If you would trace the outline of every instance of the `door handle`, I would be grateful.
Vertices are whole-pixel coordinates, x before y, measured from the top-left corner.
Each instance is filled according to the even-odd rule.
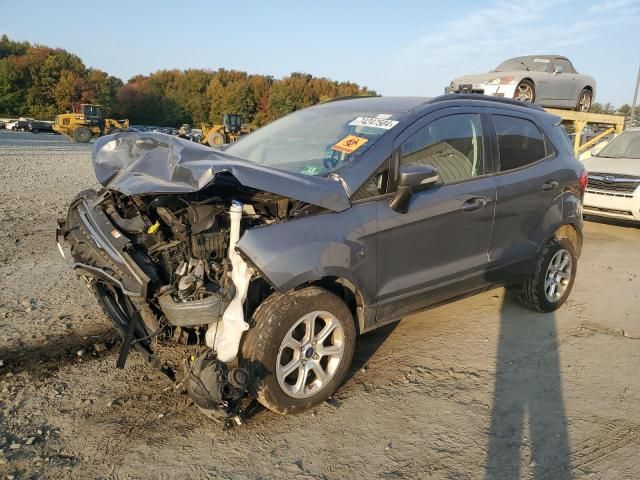
[[[473,211],[478,210],[486,206],[488,202],[488,199],[481,197],[474,197],[464,202],[462,208],[463,211]]]
[[[550,191],[554,190],[559,187],[559,182],[558,182],[554,180],[552,180],[545,182],[542,186],[542,190],[545,191]]]

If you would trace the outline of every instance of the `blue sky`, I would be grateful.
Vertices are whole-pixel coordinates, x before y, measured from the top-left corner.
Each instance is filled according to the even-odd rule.
[[[594,76],[598,84],[597,101],[618,104],[631,103],[637,70],[640,63],[640,0],[602,0],[586,2],[580,0],[450,1],[295,1],[190,2],[186,1],[127,2],[116,0],[108,2],[77,2],[29,1],[29,8],[14,0],[0,0],[0,33],[6,33],[12,38],[64,48],[79,55],[88,66],[99,68],[125,80],[136,74],[171,68],[232,68],[280,77],[296,70],[339,80],[350,80],[369,87],[384,95],[438,95],[454,76],[490,70],[506,58],[526,54],[556,53],[568,56],[579,71]]]

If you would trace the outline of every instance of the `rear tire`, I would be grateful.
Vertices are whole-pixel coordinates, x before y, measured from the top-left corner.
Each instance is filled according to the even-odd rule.
[[[562,306],[569,296],[575,279],[577,268],[577,256],[573,245],[568,239],[558,239],[554,238],[548,242],[539,254],[533,274],[524,283],[517,293],[519,302],[524,306],[532,310],[540,312],[553,312]]]
[[[38,129],[34,129],[33,128],[32,133],[37,134],[39,133],[39,130]]]
[[[576,107],[576,111],[584,112],[588,112],[592,104],[592,94],[591,90],[583,89],[578,97],[578,101]]]
[[[514,95],[514,99],[530,103],[535,103],[535,86],[531,81],[527,80],[522,80],[517,86]]]
[[[76,142],[81,143],[87,143],[91,140],[92,136],[91,131],[86,127],[78,127],[73,133],[73,137]]]
[[[337,295],[318,287],[309,287],[284,294],[274,293],[261,304],[253,315],[251,328],[247,332],[243,341],[240,364],[250,372],[258,401],[268,409],[281,414],[298,414],[323,402],[342,384],[350,367],[355,347],[356,331],[352,314],[344,302]]]

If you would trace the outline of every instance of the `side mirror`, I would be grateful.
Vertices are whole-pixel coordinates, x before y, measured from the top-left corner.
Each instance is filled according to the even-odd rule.
[[[558,74],[563,73],[564,70],[562,66],[558,65],[556,65],[554,69],[554,74]]]
[[[439,180],[439,176],[436,168],[426,165],[402,165],[399,169],[397,188],[394,196],[391,200],[389,205],[395,211],[399,213],[407,213],[411,196],[417,187],[427,187],[436,184]]]

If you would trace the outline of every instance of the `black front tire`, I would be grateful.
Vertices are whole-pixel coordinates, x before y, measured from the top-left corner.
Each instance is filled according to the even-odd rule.
[[[522,284],[521,288],[516,291],[519,302],[524,306],[534,311],[541,312],[551,312],[556,310],[562,306],[567,299],[574,284],[577,268],[577,257],[575,249],[572,243],[566,239],[560,239],[554,238],[548,242],[540,252],[538,256],[533,274]],[[551,300],[547,297],[546,290],[546,285],[550,264],[555,255],[562,250],[566,250],[569,254],[571,258],[571,269],[568,281],[561,296],[557,299]]]
[[[92,136],[92,134],[88,127],[80,127],[73,131],[73,139],[78,143],[87,143],[91,140]]]
[[[321,403],[330,397],[343,382],[350,368],[355,348],[356,332],[353,316],[345,303],[336,295],[322,288],[312,286],[282,294],[276,292],[266,299],[258,308],[253,315],[250,328],[243,339],[240,362],[243,367],[249,371],[252,378],[257,399],[265,407],[279,414],[298,414]],[[333,376],[313,395],[303,398],[295,398],[284,391],[278,381],[276,371],[281,343],[292,327],[304,316],[314,311],[325,311],[335,316],[339,321],[344,333],[343,354]]]

